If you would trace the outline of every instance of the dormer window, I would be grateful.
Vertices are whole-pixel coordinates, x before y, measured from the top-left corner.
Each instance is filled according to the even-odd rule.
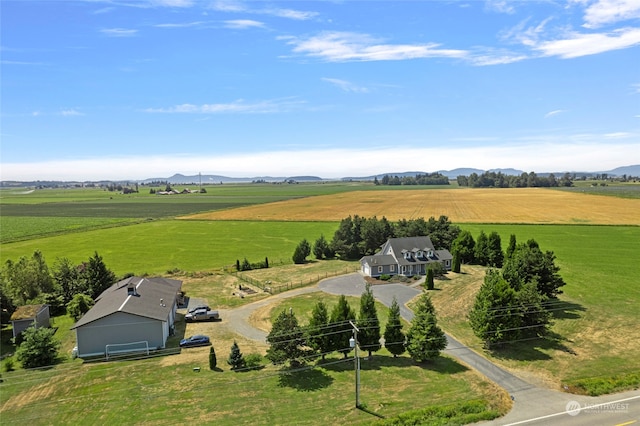
[[[131,296],[138,296],[136,289],[136,286],[133,284],[129,284],[127,287],[127,294]]]

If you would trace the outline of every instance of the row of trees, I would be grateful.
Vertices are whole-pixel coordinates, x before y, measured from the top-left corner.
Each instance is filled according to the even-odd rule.
[[[459,186],[478,188],[483,187],[508,188],[537,187],[573,187],[572,174],[566,173],[559,179],[555,177],[553,172],[546,177],[538,177],[535,172],[525,173],[518,175],[506,175],[500,172],[487,171],[481,174],[473,173],[468,176],[461,175],[456,178]]]
[[[0,273],[0,299],[3,315],[10,316],[15,310],[17,306],[44,303],[49,304],[53,315],[64,312],[69,306],[77,306],[80,298],[84,295],[84,303],[90,303],[115,282],[116,278],[115,274],[107,268],[102,258],[97,252],[85,262],[78,265],[73,264],[68,258],[58,258],[50,270],[41,252],[36,250],[31,257],[23,256],[17,261],[7,260]],[[3,317],[1,321],[6,322],[8,318]]]
[[[357,329],[358,346],[363,350],[368,352],[369,356],[381,349],[381,330],[371,286],[367,285],[360,299],[360,308],[358,317],[343,294],[330,312],[324,301],[318,301],[314,306],[308,326],[301,326],[292,310],[283,310],[277,317],[267,338],[270,346],[265,357],[275,364],[289,363],[294,367],[303,364],[309,359],[320,357],[324,360],[327,355],[334,352],[341,352],[345,358],[352,349],[349,341],[354,334],[354,325]],[[412,324],[406,335],[402,330],[399,305],[395,299],[389,309],[388,320],[384,332],[385,347],[395,356],[402,355],[406,350],[415,361],[422,362],[437,357],[446,346],[446,338],[443,331],[438,327],[434,309],[429,296],[425,293],[416,305],[415,314]]]
[[[437,172],[434,173],[418,174],[414,176],[405,176],[401,177],[395,176],[384,175],[380,181],[375,176],[374,181],[374,185],[449,185],[449,178]]]
[[[316,259],[330,259],[337,256],[344,260],[355,260],[367,255],[375,254],[385,242],[390,238],[421,236],[429,235],[434,246],[439,249],[443,248],[450,249],[454,241],[461,231],[459,227],[452,225],[447,216],[440,216],[437,220],[431,216],[427,221],[423,218],[411,219],[402,219],[395,223],[388,220],[383,216],[380,220],[375,216],[368,218],[356,215],[341,219],[340,224],[331,241],[327,241],[323,234],[315,241],[312,247],[305,238],[298,244],[292,257],[295,264],[303,264],[312,253]]]
[[[483,231],[481,231],[476,241],[468,230],[463,230],[453,242],[451,248],[452,253],[454,257],[454,262],[453,272],[459,272],[459,263],[476,264],[498,268],[503,267],[504,256],[504,252],[502,251],[501,238],[497,232],[492,232],[488,235]],[[510,244],[515,244],[515,236],[512,234]]]
[[[555,263],[555,254],[550,251],[543,252],[536,241],[532,239],[522,244],[516,244],[514,235],[512,236],[502,270],[492,269],[488,271],[469,314],[470,324],[475,334],[484,341],[487,348],[499,343],[514,341],[522,338],[541,337],[547,333],[551,318],[550,309],[558,305],[557,296],[562,293],[560,288],[566,284],[559,274],[560,269]]]

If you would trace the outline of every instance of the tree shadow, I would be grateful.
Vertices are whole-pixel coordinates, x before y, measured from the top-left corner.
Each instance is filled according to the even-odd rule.
[[[279,377],[279,386],[284,387],[289,387],[301,391],[314,391],[329,387],[335,379],[320,369],[313,368],[311,369],[283,372]]]
[[[500,345],[491,350],[492,355],[499,359],[523,361],[531,361],[548,360],[552,359],[551,351],[562,351],[574,355],[578,355],[573,349],[564,343],[573,343],[573,342],[554,332],[548,332],[544,337],[532,337],[529,339],[522,339],[519,341],[511,343],[507,342]]]
[[[586,308],[581,305],[577,303],[557,300],[557,304],[549,309],[552,319],[578,319],[582,317],[581,313],[586,312]]]
[[[364,371],[373,371],[391,367],[410,367],[417,366],[421,368],[431,370],[438,373],[445,374],[453,374],[465,372],[469,369],[451,358],[440,356],[434,359],[420,363],[416,363],[413,359],[406,355],[396,357],[383,355],[374,355],[370,358],[363,355],[360,359],[360,369]],[[354,358],[352,356],[339,363],[333,362],[324,365],[320,363],[317,365],[328,370],[339,372],[353,370],[354,368]]]
[[[418,363],[413,362],[409,357],[413,364],[425,369],[436,372],[436,373],[450,375],[454,374],[463,373],[469,370],[469,368],[459,363],[455,359],[448,357],[440,356],[430,360]]]

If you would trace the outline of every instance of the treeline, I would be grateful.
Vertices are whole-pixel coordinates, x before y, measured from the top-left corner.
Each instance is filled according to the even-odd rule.
[[[0,302],[2,310],[2,322],[5,323],[18,306],[33,304],[48,304],[52,315],[58,315],[67,312],[77,319],[89,309],[95,299],[105,290],[117,281],[115,274],[107,268],[101,257],[97,252],[85,262],[75,266],[68,258],[58,258],[50,270],[41,252],[36,250],[31,257],[22,256],[16,263],[8,259],[0,272]]]
[[[479,175],[475,172],[468,176],[461,175],[457,177],[458,185],[463,187],[482,188],[486,187],[501,188],[543,187],[569,187],[573,186],[572,175],[566,172],[561,178],[556,178],[552,172],[546,177],[538,177],[535,172],[525,173],[518,175],[507,175],[497,172],[488,171]]]
[[[367,284],[360,300],[360,307],[358,315],[345,298],[342,294],[331,310],[323,301],[318,301],[312,311],[308,326],[300,325],[293,310],[283,310],[274,321],[271,330],[266,339],[270,346],[265,357],[275,364],[289,363],[292,367],[297,367],[320,357],[324,360],[326,355],[337,352],[342,353],[345,358],[354,348],[350,340],[354,335],[354,331],[357,327],[357,344],[360,349],[368,352],[369,357],[382,348],[381,337],[384,337],[384,345],[394,357],[402,354],[406,351],[417,362],[423,362],[437,357],[447,344],[445,334],[437,324],[435,310],[428,295],[423,294],[414,308],[414,318],[408,331],[404,333],[400,315],[400,308],[395,298],[389,308],[386,328],[382,331],[371,286]]]
[[[419,174],[412,176],[405,176],[401,177],[395,176],[384,175],[380,181],[375,176],[374,180],[374,184],[379,185],[449,185],[449,179],[445,176],[437,172],[433,172],[435,173]]]
[[[344,260],[357,260],[364,256],[375,254],[389,238],[424,236],[429,236],[436,249],[450,249],[453,242],[460,232],[460,228],[452,224],[446,215],[441,216],[437,219],[430,217],[427,221],[423,218],[411,219],[402,219],[397,222],[391,222],[383,216],[380,220],[375,216],[368,218],[355,215],[342,219],[330,242],[322,235],[317,239],[312,248],[305,238],[296,248],[293,258],[294,263],[304,263],[307,256],[313,253],[316,259],[327,259],[337,257]]]

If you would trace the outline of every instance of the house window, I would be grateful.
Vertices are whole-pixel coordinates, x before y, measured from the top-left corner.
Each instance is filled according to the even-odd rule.
[[[378,273],[382,273],[383,271],[383,266],[378,266]]]
[[[390,272],[395,272],[395,265],[390,265]]]

